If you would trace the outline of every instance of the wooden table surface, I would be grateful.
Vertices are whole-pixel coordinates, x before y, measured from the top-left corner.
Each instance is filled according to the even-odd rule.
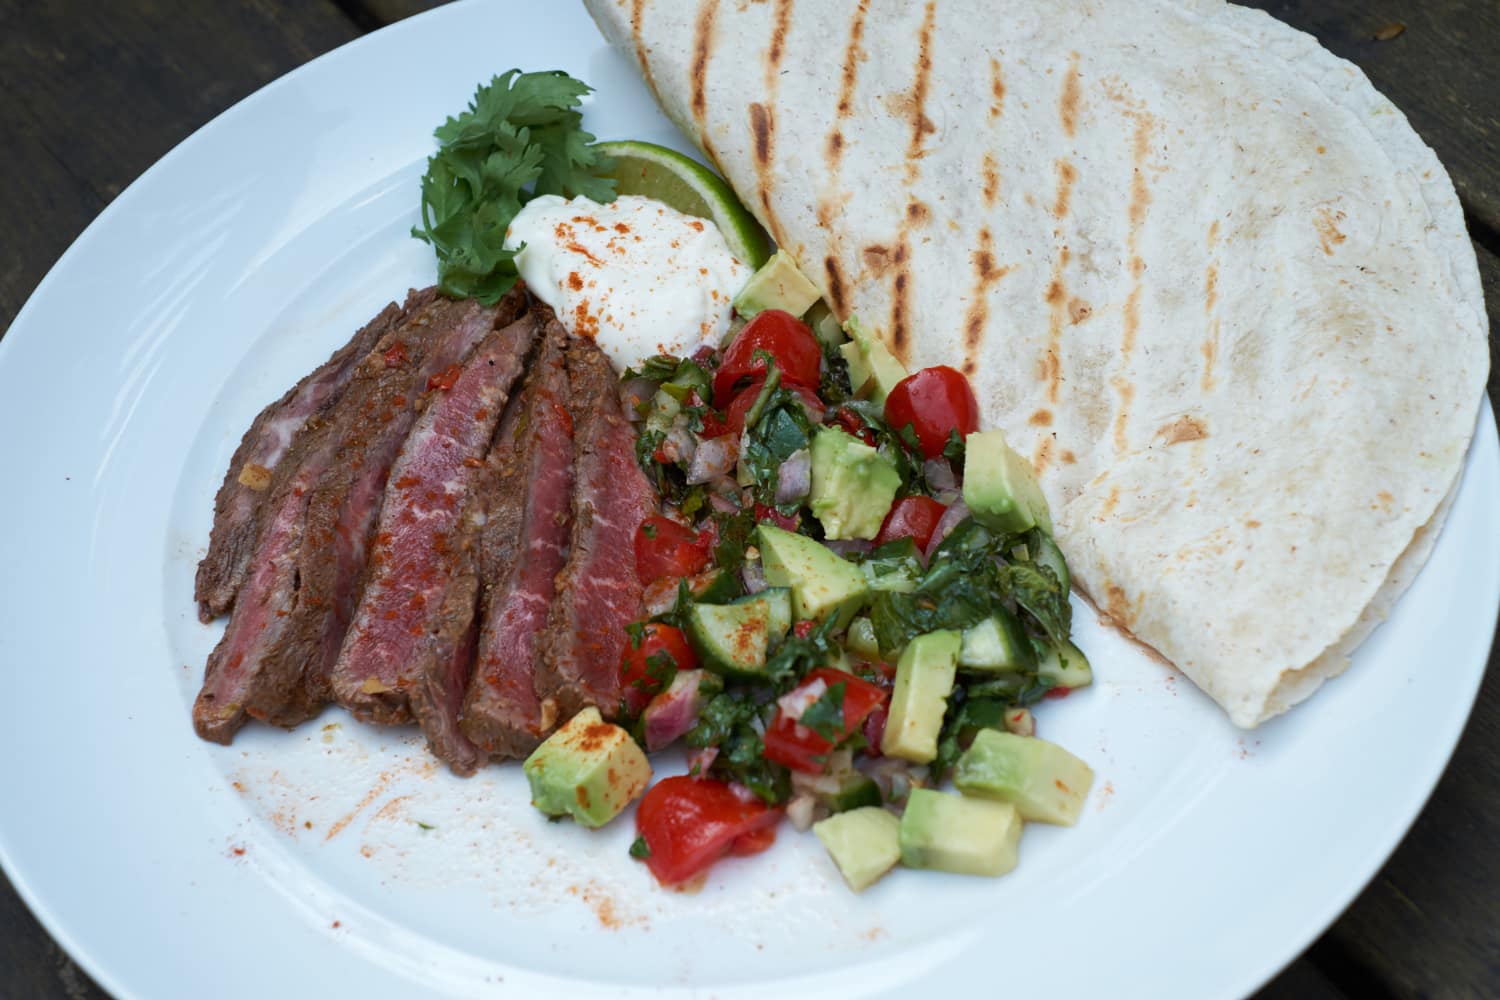
[[[437,3],[414,0],[115,0],[111,2],[0,0],[0,206],[6,234],[0,241],[0,329],[6,329],[41,278],[85,226],[140,173],[209,119],[264,84],[325,51]],[[1393,857],[1327,933],[1258,996],[1272,998],[1500,997],[1500,678],[1491,668],[1457,752],[1426,808]],[[1466,211],[1492,314],[1500,314],[1500,18],[1500,0],[1262,0],[1255,5],[1317,36],[1326,47],[1358,64],[1404,112],[1450,170]],[[0,996],[80,1000],[105,996],[47,935],[0,875]],[[1310,845],[1309,850],[1338,851],[1335,843]]]

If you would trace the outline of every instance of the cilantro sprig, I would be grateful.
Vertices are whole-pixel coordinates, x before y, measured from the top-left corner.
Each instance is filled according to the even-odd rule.
[[[524,204],[537,195],[585,196],[604,203],[615,198],[615,182],[606,176],[614,163],[594,146],[594,136],[581,128],[582,114],[576,109],[591,88],[561,71],[522,73],[513,69],[480,86],[466,111],[434,130],[441,147],[430,159],[421,185],[422,219],[411,235],[432,245],[438,257],[439,290],[452,297],[472,297],[491,305],[512,288],[518,277],[514,260],[517,251],[504,248],[506,229]]]

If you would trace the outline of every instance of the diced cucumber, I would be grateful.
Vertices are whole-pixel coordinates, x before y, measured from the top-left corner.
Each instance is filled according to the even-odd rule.
[[[903,538],[877,547],[860,565],[872,592],[885,591],[908,593],[915,589],[918,580],[923,572],[920,554],[911,538]]]
[[[756,595],[744,595],[733,603],[742,604],[759,600],[767,603],[769,610],[768,630],[769,634],[769,644],[774,647],[779,645],[791,628],[793,619],[791,590],[789,588],[776,587],[767,589]]]
[[[989,618],[963,631],[963,641],[958,664],[964,668],[989,672],[1015,672],[1028,670],[1035,665],[1035,653],[1017,618],[1002,606]]]
[[[894,866],[901,857],[900,835],[901,823],[894,815],[878,807],[866,807],[837,814],[813,825],[813,831],[825,847],[851,889],[861,891],[877,880]]]
[[[1065,558],[1053,539],[1045,533],[1037,531],[1036,551],[1033,556],[1035,563],[1049,567],[1060,582],[1064,591],[1069,591],[1071,587],[1071,579]]]
[[[860,616],[851,621],[845,640],[847,649],[856,656],[870,662],[882,662],[882,658],[871,619],[867,616]]]
[[[899,827],[899,842],[902,863],[908,867],[930,869],[956,873],[995,876],[1004,874],[1015,868],[1023,823],[1015,807],[1010,804],[949,794],[923,788],[911,790]]]
[[[1093,781],[1093,773],[1087,764],[1060,746],[1040,739],[987,729],[978,733],[970,747],[958,760],[954,774],[954,783],[964,794],[1013,803],[1023,819],[1072,826],[1077,820]]]
[[[763,600],[726,605],[693,604],[686,617],[689,640],[706,668],[729,677],[756,678],[761,676],[766,666],[770,627],[770,602]]]
[[[820,800],[835,814],[870,806],[881,806],[882,798],[877,782],[867,776],[854,771],[843,779],[837,791],[819,796]]]
[[[803,319],[810,326],[819,342],[825,349],[836,348],[846,340],[843,329],[827,304],[821,299],[811,306]]]
[[[645,419],[646,430],[663,432],[671,428],[675,417],[682,411],[682,403],[668,392],[659,389],[653,397]]]
[[[1092,682],[1091,666],[1086,656],[1070,641],[1064,641],[1059,647],[1048,644],[1039,659],[1037,669],[1038,678],[1054,687],[1075,688],[1087,686]]]

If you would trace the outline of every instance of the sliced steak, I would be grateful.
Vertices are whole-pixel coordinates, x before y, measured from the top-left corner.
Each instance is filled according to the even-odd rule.
[[[400,327],[387,333],[359,365],[346,392],[306,433],[298,435],[280,463],[286,472],[267,505],[268,521],[252,560],[250,581],[238,598],[226,633],[209,660],[204,685],[194,706],[194,726],[202,737],[227,744],[248,716],[289,727],[314,715],[327,700],[327,671],[336,656],[356,598],[368,536],[392,460],[416,418],[416,405],[430,378],[462,359],[497,322],[512,319],[525,299],[517,293],[493,309],[433,297],[412,311]]]
[[[331,675],[336,700],[363,719],[393,724],[414,717],[422,726],[432,751],[460,774],[470,774],[484,758],[459,731],[459,713],[470,676],[477,623],[478,571],[474,551],[478,538],[470,500],[508,396],[536,337],[536,323],[530,316],[486,336],[460,370],[450,373],[432,394],[391,469],[361,597]]]
[[[508,410],[481,480],[486,513],[479,556],[485,585],[481,608],[481,628],[474,672],[463,706],[462,733],[482,751],[493,757],[520,757],[529,754],[550,731],[556,720],[556,705],[539,698],[535,690],[539,647],[555,591],[555,578],[564,565],[571,521],[570,498],[573,479],[572,419],[567,408],[569,389],[565,358],[568,334],[550,311],[541,307],[546,319],[543,343],[528,372],[525,389]]]
[[[642,520],[657,510],[657,496],[635,461],[635,430],[623,413],[616,377],[606,357],[592,341],[573,337],[568,350],[570,405],[575,429],[573,519],[568,560],[559,578],[538,670],[537,691],[540,698],[554,697],[561,717],[566,718],[592,703],[610,718],[618,713],[622,692],[619,669],[626,638],[625,626],[642,616],[642,585],[636,574],[633,539]]]
[[[215,513],[208,551],[198,567],[194,586],[200,619],[206,623],[228,611],[250,571],[250,561],[268,512],[268,503],[279,465],[297,436],[319,415],[333,405],[349,385],[358,364],[384,335],[401,324],[404,318],[428,302],[437,293],[432,288],[410,293],[404,307],[392,303],[317,369],[303,379],[258,415],[235,451],[215,501]]]

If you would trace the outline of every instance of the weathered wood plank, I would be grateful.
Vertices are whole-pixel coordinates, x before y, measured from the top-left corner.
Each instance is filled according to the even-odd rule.
[[[208,4],[184,0],[132,0],[106,4],[0,0],[0,81],[0,131],[9,146],[0,161],[0,191],[4,192],[6,235],[0,242],[0,331],[5,330],[40,278],[77,235],[127,184],[189,134],[242,97],[315,56],[360,35],[348,18],[328,0],[259,0]]]
[[[1487,0],[1241,0],[1315,36],[1328,49],[1360,66],[1378,89],[1403,111],[1417,131],[1440,155],[1471,215],[1493,231],[1500,232],[1500,98],[1497,94],[1496,49],[1500,44],[1500,3]],[[1403,30],[1389,38],[1399,25]]]

